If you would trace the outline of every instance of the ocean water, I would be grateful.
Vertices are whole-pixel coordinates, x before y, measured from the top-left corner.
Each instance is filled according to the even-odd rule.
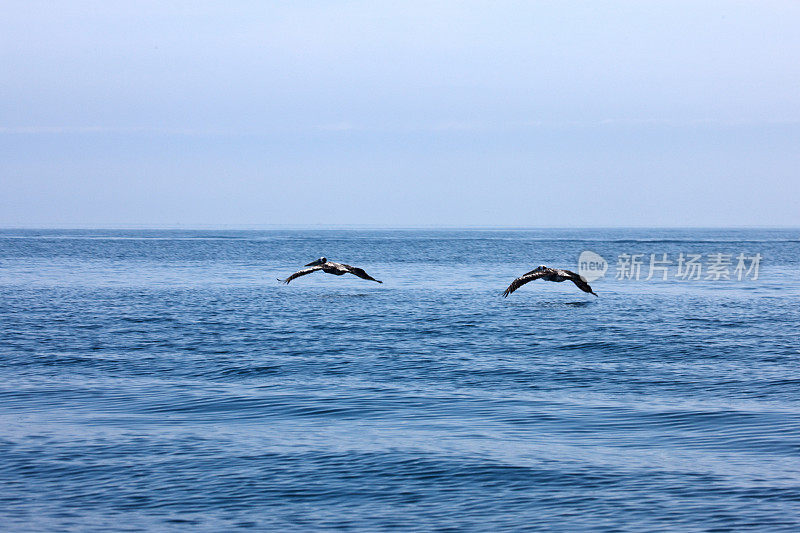
[[[549,230],[0,231],[0,527],[5,531],[207,531],[256,530],[627,531],[799,531],[800,520],[800,231],[786,230]],[[531,282],[504,300],[500,294],[512,279],[542,263],[577,270],[578,255],[588,249],[609,261],[605,277],[592,282],[597,299],[568,283]],[[362,267],[384,284],[316,273],[284,285],[276,281],[321,256]],[[701,255],[701,279],[679,279],[676,268],[681,253]],[[715,254],[723,254],[729,279],[707,279]],[[736,272],[737,255],[760,258],[758,273]],[[622,268],[624,255],[642,255],[640,279]],[[673,265],[647,280],[652,255]]]

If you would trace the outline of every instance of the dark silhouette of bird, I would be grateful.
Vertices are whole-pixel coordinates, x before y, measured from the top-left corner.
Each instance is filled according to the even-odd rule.
[[[541,265],[535,269],[515,279],[504,292],[502,296],[507,297],[521,286],[531,281],[538,279],[555,282],[572,281],[580,290],[598,296],[592,290],[588,283],[577,273],[567,270],[551,268]]]
[[[350,273],[362,279],[374,281],[378,283],[382,282],[370,276],[362,269],[345,264],[329,261],[324,257],[305,265],[307,268],[298,271],[292,274],[285,279],[277,279],[287,284],[290,283],[293,279],[318,271],[339,276]]]

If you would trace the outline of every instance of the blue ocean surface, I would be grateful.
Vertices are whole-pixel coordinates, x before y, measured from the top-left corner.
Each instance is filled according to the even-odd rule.
[[[241,529],[311,531],[328,529],[478,531],[800,531],[800,231],[743,229],[471,230],[281,230],[257,231],[1,230],[0,243],[0,528],[5,531],[229,531]],[[591,282],[597,298],[569,283],[530,282],[504,300],[501,293],[515,277],[541,264],[577,270],[580,253],[589,250],[608,261],[606,276]],[[277,281],[320,256],[361,267],[384,284],[316,272],[285,285]],[[701,256],[700,279],[678,277],[681,256]],[[638,274],[621,268],[625,256],[637,256],[642,263]],[[650,274],[651,259],[667,260],[670,269]],[[749,271],[735,270],[741,254]]]

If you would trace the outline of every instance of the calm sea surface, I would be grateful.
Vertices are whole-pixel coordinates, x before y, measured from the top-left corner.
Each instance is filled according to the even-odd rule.
[[[2,230],[0,244],[0,528],[11,531],[202,530],[447,530],[798,531],[800,527],[800,230],[141,231]],[[504,300],[500,295],[512,279],[542,263],[577,270],[578,255],[588,249],[608,260],[607,276],[591,283],[599,298],[583,293],[570,283],[532,282]],[[321,256],[362,267],[384,284],[316,273],[284,285],[276,281]],[[679,280],[676,271],[679,254],[702,254],[702,279]],[[616,279],[622,254],[642,254],[641,279]],[[706,279],[714,254],[727,254],[730,280]],[[735,272],[738,254],[762,257],[756,273]],[[664,281],[660,270],[647,280],[651,255],[673,262]]]

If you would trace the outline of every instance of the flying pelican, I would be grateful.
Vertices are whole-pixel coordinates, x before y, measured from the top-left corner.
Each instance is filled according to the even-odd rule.
[[[592,290],[588,283],[577,273],[567,270],[551,268],[541,265],[535,269],[515,279],[504,292],[502,296],[507,297],[517,289],[523,285],[529,282],[540,278],[546,281],[561,282],[568,280],[572,281],[577,287],[583,291],[598,296]]]
[[[321,270],[326,273],[340,276],[349,273],[366,280],[374,281],[381,284],[383,282],[375,279],[369,275],[362,269],[345,264],[329,261],[324,257],[321,258],[305,265],[307,268],[297,271],[285,279],[277,279],[287,284],[295,278],[309,274],[316,271]]]

